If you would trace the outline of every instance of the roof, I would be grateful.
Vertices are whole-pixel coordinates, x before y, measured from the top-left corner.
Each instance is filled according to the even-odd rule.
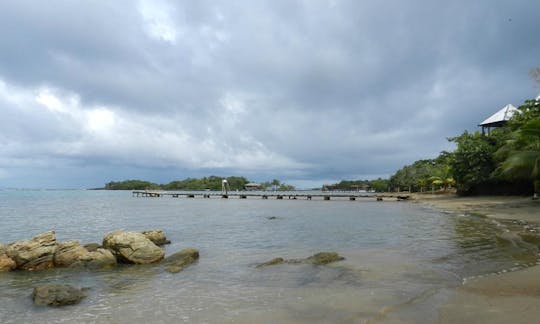
[[[513,116],[516,111],[518,111],[516,107],[511,104],[508,104],[497,112],[478,125],[481,126],[492,126],[498,124],[500,124],[507,121]]]
[[[248,183],[244,185],[247,187],[250,186],[260,186],[260,184],[258,183]]]

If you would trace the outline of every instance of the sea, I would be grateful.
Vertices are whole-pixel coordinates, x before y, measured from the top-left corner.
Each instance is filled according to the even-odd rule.
[[[168,273],[159,265],[123,265],[107,270],[54,269],[31,272],[16,271],[0,273],[0,323],[328,323],[432,323],[437,321],[439,308],[467,278],[517,270],[538,263],[538,251],[531,247],[508,240],[501,234],[524,224],[491,220],[478,215],[446,213],[423,204],[385,200],[381,202],[370,196],[352,201],[346,199],[299,199],[221,198],[133,198],[130,191],[68,190],[0,190],[0,242],[6,244],[19,240],[24,240],[53,229],[58,241],[78,240],[83,244],[101,241],[108,232],[120,229],[135,231],[163,229],[172,243],[164,247],[166,256],[185,248],[197,248],[200,253],[199,261],[178,273]],[[64,283],[87,289],[88,296],[80,304],[55,308],[34,306],[31,297],[33,287],[45,283]],[[256,268],[259,264],[277,257],[288,259],[304,258],[322,251],[337,252],[346,260],[322,266],[307,264],[285,264]]]

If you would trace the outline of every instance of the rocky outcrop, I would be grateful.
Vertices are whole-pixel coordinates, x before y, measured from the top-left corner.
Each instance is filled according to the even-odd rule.
[[[256,266],[257,268],[285,263],[290,264],[305,264],[320,265],[324,265],[335,262],[340,261],[346,259],[335,252],[319,252],[309,257],[301,259],[288,259],[286,260],[280,257],[279,258],[275,258],[269,261],[260,264]]]
[[[98,248],[97,250],[87,253],[79,257],[76,262],[71,265],[75,268],[99,269],[117,266],[117,262],[116,258],[110,250],[101,248]]]
[[[161,230],[153,229],[155,230],[145,231],[141,233],[146,236],[149,239],[155,244],[159,246],[172,243],[171,242],[171,241],[166,238],[165,233]]]
[[[7,248],[7,254],[11,259],[15,261],[17,269],[26,270],[38,270],[52,268],[54,264],[53,261],[53,257],[56,251],[57,247],[55,233],[53,230],[39,235],[28,241],[20,241],[10,244]]]
[[[32,296],[33,301],[36,305],[45,306],[59,306],[76,304],[80,302],[86,295],[83,290],[73,287],[69,285],[53,284],[47,284],[34,288]]]
[[[14,260],[9,257],[6,252],[7,248],[4,244],[0,244],[0,272],[10,271],[16,268],[16,264]]]
[[[199,253],[197,249],[188,248],[175,253],[168,257],[164,260],[165,270],[172,273],[176,273],[181,271],[187,266],[197,261],[199,257]]]
[[[88,252],[85,248],[81,246],[79,242],[72,240],[59,244],[53,258],[54,265],[58,267],[67,267],[76,262],[78,258],[88,253]]]
[[[102,246],[113,252],[119,262],[138,264],[146,264],[158,262],[164,258],[164,251],[150,240],[142,233],[125,231],[120,230],[109,233],[104,237]]]

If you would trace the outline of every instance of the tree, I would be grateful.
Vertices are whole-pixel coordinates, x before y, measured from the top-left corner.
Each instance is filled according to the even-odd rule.
[[[534,190],[533,198],[537,199],[540,192],[540,116],[526,121],[524,125],[513,133],[512,138],[507,141],[506,145],[502,147],[499,152],[507,156],[504,161],[495,172],[505,177],[524,179],[532,179]]]
[[[453,158],[450,162],[457,188],[459,193],[466,194],[471,193],[474,187],[489,180],[493,171],[495,170],[495,162],[493,158],[493,153],[497,150],[497,145],[489,138],[477,132],[471,134],[466,131],[461,135],[450,139],[449,140],[457,143],[457,147],[453,154]]]

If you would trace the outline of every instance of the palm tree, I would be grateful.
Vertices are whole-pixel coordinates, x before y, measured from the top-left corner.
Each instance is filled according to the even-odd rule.
[[[516,131],[514,135],[500,150],[507,157],[496,172],[505,176],[516,178],[527,178],[532,179],[534,187],[534,194],[533,199],[537,199],[540,192],[540,118],[536,118],[528,121],[522,127]]]

